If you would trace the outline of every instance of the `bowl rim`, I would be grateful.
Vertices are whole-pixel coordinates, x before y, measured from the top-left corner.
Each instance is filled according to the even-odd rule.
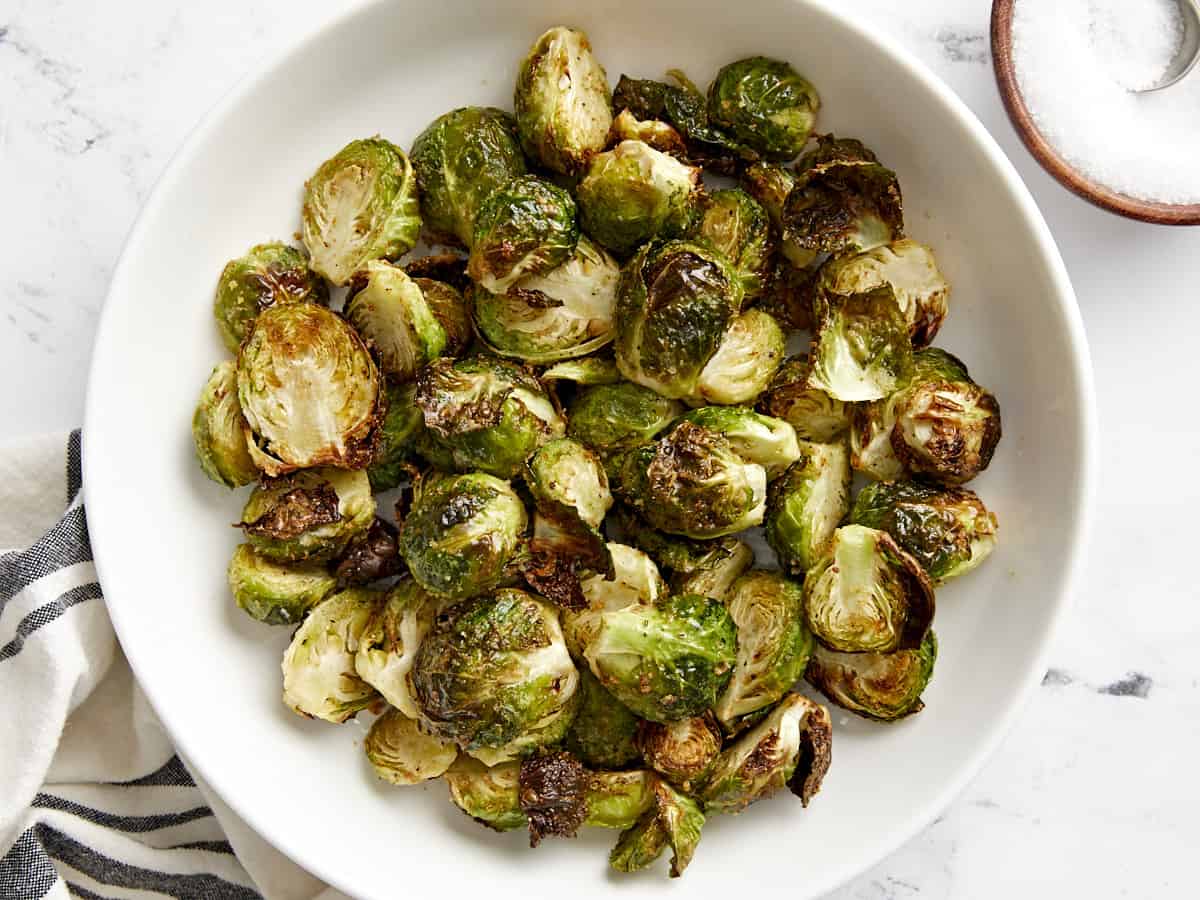
[[[1063,575],[1046,628],[1038,636],[1024,679],[1007,703],[991,720],[986,734],[956,772],[868,856],[831,868],[821,879],[807,882],[808,896],[817,897],[834,890],[884,860],[925,829],[950,805],[998,748],[1032,698],[1046,670],[1052,642],[1067,613],[1078,582],[1091,529],[1098,441],[1095,390],[1089,349],[1077,299],[1059,249],[1031,193],[998,143],[964,101],[923,62],[888,34],[859,23],[835,0],[792,0],[798,4],[813,7],[908,72],[943,110],[963,126],[1002,180],[1046,261],[1066,331],[1066,347],[1077,381],[1078,432],[1081,451],[1075,481],[1076,518],[1062,569]],[[114,270],[97,329],[86,394],[82,450],[85,508],[88,485],[104,481],[104,459],[87,436],[101,431],[103,375],[119,343],[112,308],[137,264],[140,246],[171,185],[192,160],[214,126],[255,88],[260,80],[293,57],[304,54],[330,30],[340,28],[374,7],[413,0],[352,0],[273,53],[241,77],[198,121],[161,173],[130,230]],[[306,858],[271,828],[269,819],[235,792],[221,790],[224,779],[192,753],[176,724],[175,708],[159,684],[144,678],[136,654],[126,654],[130,667],[180,755],[203,783],[261,838],[302,869],[331,886],[353,895],[354,887],[321,859]],[[115,529],[105,530],[100,513],[87,509],[89,521],[94,560],[102,587],[121,540]],[[126,607],[105,601],[118,640],[126,633]]]
[[[1012,125],[1025,146],[1043,168],[1062,185],[1081,198],[1096,206],[1123,217],[1154,224],[1176,226],[1200,226],[1200,204],[1174,204],[1139,199],[1111,189],[1085,176],[1054,149],[1038,128],[1020,90],[1012,55],[1012,25],[1015,0],[994,0],[991,13],[990,28],[993,68],[1000,96]]]

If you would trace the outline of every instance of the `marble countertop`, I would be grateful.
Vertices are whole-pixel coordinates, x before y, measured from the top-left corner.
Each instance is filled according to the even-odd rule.
[[[1200,843],[1200,782],[1195,765],[1200,748],[1200,592],[1191,570],[1196,547],[1183,516],[1200,507],[1200,481],[1180,477],[1169,488],[1152,478],[1166,464],[1196,459],[1200,440],[1191,380],[1200,376],[1195,340],[1200,330],[1200,229],[1165,229],[1126,221],[1087,206],[1045,175],[1018,143],[999,102],[990,67],[987,0],[843,0],[904,43],[945,79],[991,130],[1026,179],[1057,238],[1078,293],[1095,363],[1101,430],[1099,494],[1088,566],[1039,693],[997,754],[958,800],[920,836],[836,894],[837,900],[1046,897],[1196,897],[1192,857]],[[79,425],[92,341],[111,271],[131,223],[170,156],[199,117],[241,76],[334,10],[318,0],[207,0],[96,4],[73,0],[10,0],[0,5],[0,378],[0,439]]]

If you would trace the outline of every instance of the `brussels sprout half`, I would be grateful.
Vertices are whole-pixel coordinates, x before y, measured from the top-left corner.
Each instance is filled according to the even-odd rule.
[[[519,802],[519,785],[520,763],[509,762],[489,767],[469,756],[460,755],[444,774],[453,803],[474,820],[496,831],[502,832],[524,827],[528,822]]]
[[[735,452],[745,461],[760,465],[765,469],[769,480],[778,477],[800,458],[801,450],[793,429],[785,422],[756,412],[746,407],[710,406],[696,409],[686,414],[681,420],[719,433],[727,439]]]
[[[723,739],[721,728],[710,711],[701,715],[666,723],[642,721],[637,726],[637,747],[647,764],[674,786],[685,793],[693,793],[707,778],[721,751]]]
[[[845,434],[850,426],[850,409],[843,401],[835,399],[821,389],[809,385],[810,362],[807,353],[788,358],[780,368],[765,393],[759,398],[758,409],[768,415],[784,420],[793,427],[799,439],[818,442],[831,442]]]
[[[609,769],[623,767],[638,758],[639,752],[634,740],[639,720],[637,716],[604,689],[588,668],[580,670],[580,703],[578,711],[564,742],[564,746],[588,765]]]
[[[236,365],[231,361],[224,361],[215,367],[201,393],[192,421],[192,433],[196,454],[203,471],[211,480],[228,488],[234,488],[257,481],[260,473],[250,452],[247,437],[248,427],[238,402]]]
[[[623,109],[614,117],[610,131],[610,143],[617,144],[629,140],[642,141],[654,149],[667,154],[683,162],[688,161],[688,149],[681,134],[668,123],[654,119],[641,120],[628,109]]]
[[[249,544],[241,544],[235,550],[228,568],[228,579],[232,593],[239,607],[254,619],[270,625],[299,623],[308,611],[337,588],[337,580],[324,565],[310,563],[292,564],[275,562],[255,552]]]
[[[714,191],[706,197],[694,237],[698,241],[710,245],[729,261],[740,279],[746,301],[753,301],[764,293],[773,272],[776,242],[768,213],[760,203],[740,188]]]
[[[579,442],[569,438],[559,438],[544,445],[536,451],[529,461],[526,482],[536,501],[554,503],[574,510],[580,520],[591,528],[599,528],[613,501],[603,466],[595,453]]]
[[[489,291],[503,293],[523,277],[548,273],[568,260],[574,252],[579,236],[574,199],[568,191],[536,176],[528,175],[515,178],[490,192],[477,210],[468,263],[468,272],[473,280]]]
[[[653,560],[643,552],[624,544],[608,542],[606,547],[612,566],[612,574],[596,574],[582,580],[580,586],[586,604],[582,610],[563,610],[562,625],[567,646],[572,656],[582,661],[586,643],[595,638],[602,621],[602,614],[638,604],[654,605],[668,594],[667,585]]]
[[[422,731],[419,723],[396,709],[389,709],[374,721],[363,741],[365,754],[376,774],[380,779],[395,785],[412,785],[438,778],[453,764],[459,753],[455,744]]]
[[[752,403],[770,383],[784,357],[786,338],[775,317],[758,308],[744,311],[732,320],[717,349],[702,370],[696,384],[696,395],[688,398],[689,402],[725,404]]]
[[[676,791],[664,781],[656,778],[651,781],[652,806],[636,824],[621,834],[610,856],[610,864],[616,871],[631,872],[645,868],[658,859],[668,846],[672,852],[670,877],[679,877],[692,860],[706,818],[699,804],[685,795]]]
[[[419,718],[420,712],[412,695],[409,678],[421,641],[432,626],[436,615],[449,603],[426,592],[410,578],[404,578],[388,591],[384,602],[374,614],[361,635],[355,659],[355,668],[360,678],[373,686],[388,703],[410,718]]]
[[[784,475],[769,487],[764,525],[766,541],[775,553],[782,570],[801,576],[815,564],[826,549],[835,531],[849,510],[852,475],[848,451],[844,444],[822,444],[805,441],[800,445],[800,458]]]
[[[587,826],[626,829],[634,826],[639,820],[654,804],[654,785],[659,779],[652,773],[642,770],[608,772],[593,772],[587,786]]]
[[[883,721],[892,721],[921,711],[924,706],[921,695],[932,677],[937,653],[937,639],[931,629],[918,648],[882,653],[846,653],[834,651],[818,645],[808,664],[806,678],[834,703],[867,718]]]
[[[916,560],[900,548],[888,533],[859,525],[846,525],[835,531],[828,551],[807,574],[803,585],[805,613],[808,626],[820,642],[830,649],[846,652],[887,652],[918,647],[931,626],[934,612],[934,592],[929,578]]]
[[[775,160],[790,160],[799,154],[812,132],[820,102],[815,88],[786,62],[758,56],[736,61],[723,67],[709,87],[707,108],[710,121],[767,158]]]
[[[474,336],[470,306],[463,296],[459,288],[444,281],[414,275],[412,281],[420,288],[426,304],[446,335],[446,340],[443,355],[457,357],[468,348]],[[410,274],[413,267],[409,266]]]
[[[441,355],[448,343],[447,333],[431,310],[419,285],[400,267],[384,261],[375,260],[367,263],[351,277],[345,315],[361,336],[372,344],[378,353],[381,370],[399,383],[411,380],[422,366]]]
[[[870,401],[887,397],[908,383],[913,373],[913,355],[907,327],[890,285],[884,285],[859,294],[839,295],[822,292],[818,294],[815,316],[817,324],[812,353],[812,363],[806,382],[807,387],[824,391],[832,398],[844,401]]]
[[[526,153],[552,172],[569,175],[581,172],[593,156],[603,150],[612,122],[607,75],[593,54],[587,37],[582,31],[559,26],[546,31],[534,43],[519,68],[514,96],[514,107],[518,133]]]
[[[255,245],[246,254],[227,263],[220,276],[214,299],[214,314],[223,343],[231,353],[236,353],[260,312],[268,307],[296,302],[312,302],[328,305],[329,295],[326,283],[309,269],[307,260],[302,251],[279,242]]]
[[[345,284],[353,273],[367,262],[376,259],[396,259],[416,245],[421,226],[416,179],[409,159],[400,148],[379,137],[353,141],[324,163],[307,182],[302,211],[302,237],[311,259],[311,268],[336,285]]]
[[[254,551],[268,558],[280,562],[329,560],[341,553],[351,541],[365,533],[373,521],[376,507],[367,476],[364,472],[327,468],[297,471],[283,477],[265,480],[252,492],[243,509],[240,525]]]

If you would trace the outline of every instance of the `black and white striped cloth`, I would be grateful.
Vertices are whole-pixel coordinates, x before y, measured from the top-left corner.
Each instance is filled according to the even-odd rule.
[[[26,548],[0,554],[0,874],[0,900],[38,900],[42,898],[195,898],[199,900],[239,900],[262,897],[292,900],[341,897],[271,849],[189,773],[136,684],[114,637],[92,561],[81,484],[79,431],[0,447],[0,545]]]

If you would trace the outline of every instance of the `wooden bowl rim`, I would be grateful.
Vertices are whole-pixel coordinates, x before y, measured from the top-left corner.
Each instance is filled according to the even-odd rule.
[[[1087,178],[1060,156],[1039,131],[1020,91],[1012,58],[1012,24],[1014,0],[993,0],[991,19],[991,39],[993,66],[1000,95],[1009,117],[1022,142],[1047,172],[1066,188],[1090,203],[1122,216],[1155,224],[1182,226],[1200,225],[1200,204],[1173,204],[1141,200],[1112,190]]]

